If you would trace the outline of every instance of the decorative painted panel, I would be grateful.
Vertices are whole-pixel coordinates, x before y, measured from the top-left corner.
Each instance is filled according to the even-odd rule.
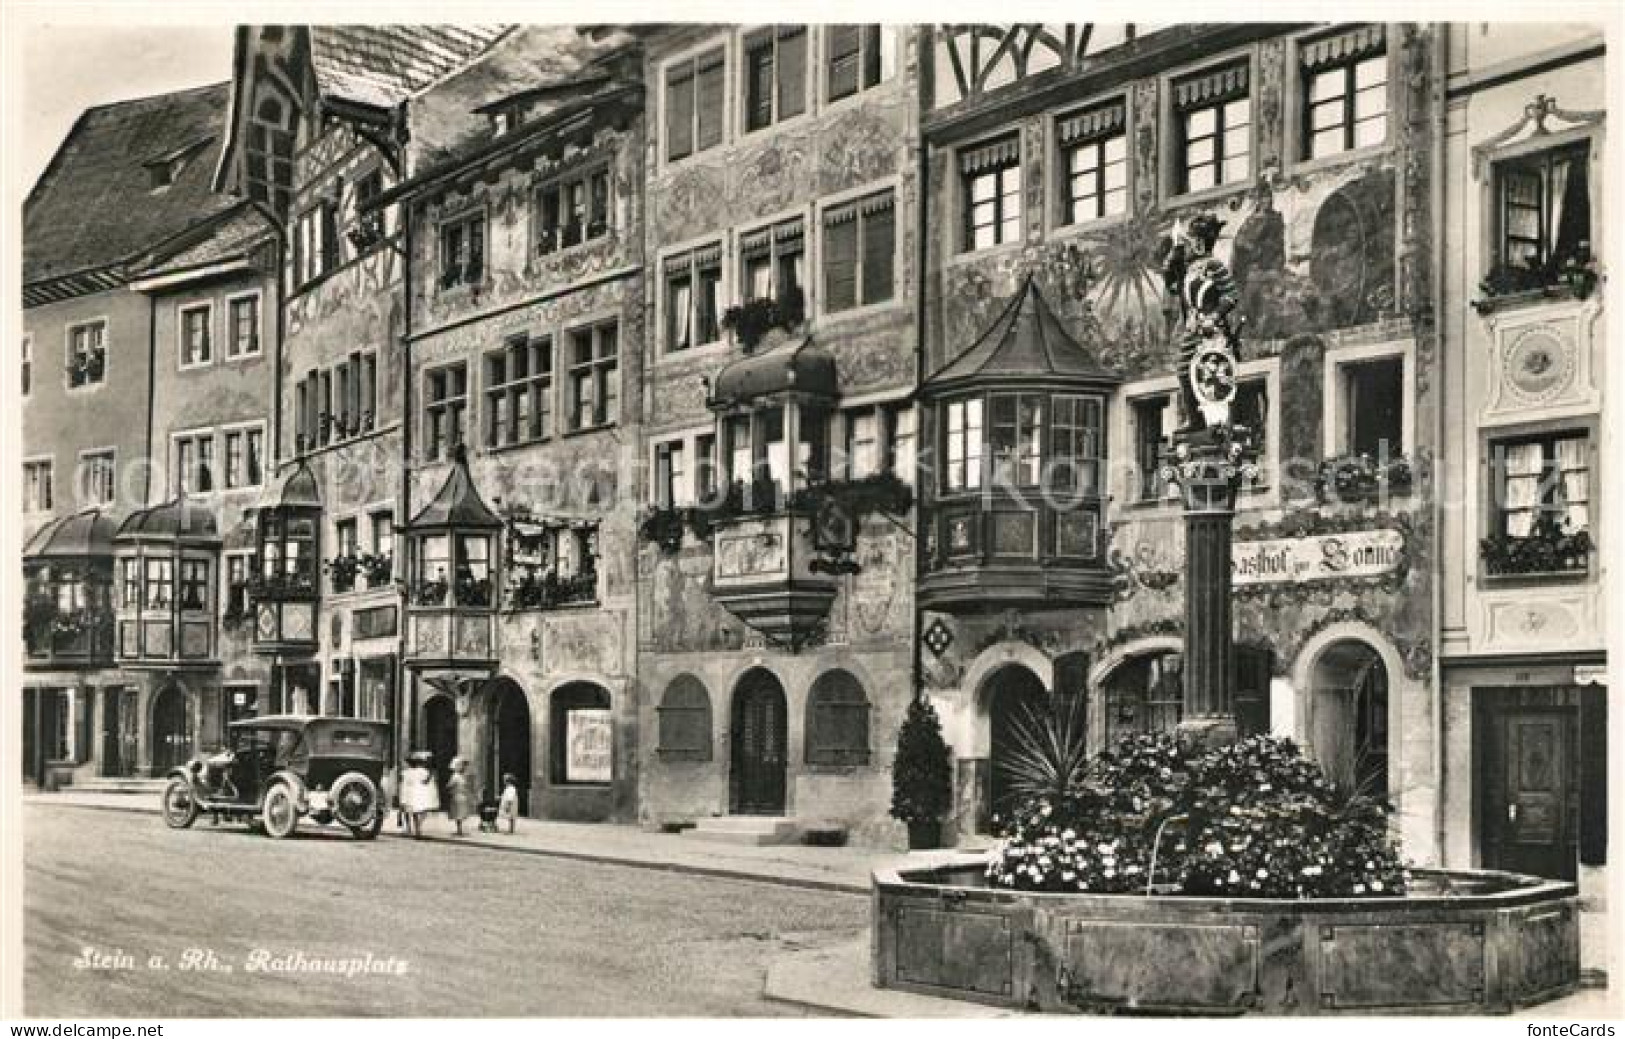
[[[166,621],[148,621],[143,624],[144,633],[143,644],[143,655],[147,657],[167,657],[173,654],[173,625]]]
[[[788,524],[782,518],[775,517],[770,519],[740,520],[715,534],[716,551],[715,574],[718,583],[744,583],[767,580],[786,580],[789,576]]]
[[[542,658],[544,672],[556,674],[592,674],[619,676],[624,673],[623,626],[621,615],[595,612],[545,617],[542,626]]]
[[[1584,414],[1601,410],[1600,392],[1593,363],[1600,330],[1601,306],[1596,302],[1537,305],[1513,311],[1498,311],[1485,318],[1491,329],[1493,346],[1480,420],[1483,426]]]
[[[1526,589],[1486,592],[1482,596],[1485,649],[1505,650],[1517,648],[1544,649],[1587,640],[1601,641],[1592,614],[1596,598],[1583,587],[1560,592]]]

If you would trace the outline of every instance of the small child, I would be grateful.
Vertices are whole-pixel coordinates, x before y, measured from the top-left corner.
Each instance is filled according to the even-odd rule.
[[[503,775],[503,787],[498,806],[497,813],[498,819],[506,819],[509,834],[515,833],[516,821],[519,810],[519,796],[516,777],[509,772]]]

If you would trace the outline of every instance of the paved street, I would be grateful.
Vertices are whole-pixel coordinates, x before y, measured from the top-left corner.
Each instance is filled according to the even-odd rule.
[[[30,805],[26,809],[26,1004],[29,1015],[206,1016],[270,1015],[513,1016],[692,1016],[775,1015],[796,1011],[761,999],[767,961],[788,949],[849,941],[867,926],[868,901],[859,896],[546,858],[386,836],[375,843],[358,842],[337,831],[303,830],[295,840],[273,841],[233,825],[170,832],[152,815]],[[301,952],[309,960],[404,960],[405,975],[249,971],[257,949],[279,961]],[[217,956],[219,970],[182,970],[186,950]],[[106,969],[73,966],[87,947],[119,964]],[[167,970],[147,966],[153,955],[165,959]]]

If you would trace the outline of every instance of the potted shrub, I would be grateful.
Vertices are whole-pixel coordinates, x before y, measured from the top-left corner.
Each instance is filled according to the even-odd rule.
[[[910,850],[941,846],[941,824],[951,802],[951,766],[949,749],[943,739],[940,721],[932,705],[923,697],[915,697],[899,730],[897,749],[892,768],[893,792],[890,814],[908,826]]]

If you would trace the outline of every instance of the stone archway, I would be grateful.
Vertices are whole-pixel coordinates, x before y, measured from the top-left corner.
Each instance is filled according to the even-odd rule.
[[[172,681],[162,686],[153,698],[150,710],[150,723],[149,728],[152,770],[154,775],[161,775],[185,762],[192,752],[191,731],[187,693],[176,683]]]
[[[500,676],[491,680],[486,687],[487,728],[489,735],[485,765],[482,778],[486,796],[494,802],[499,796],[503,787],[503,777],[510,774],[515,777],[519,794],[520,814],[530,816],[530,797],[533,774],[532,760],[533,734],[530,705],[524,690],[511,678]]]
[[[773,673],[763,668],[753,668],[740,678],[732,699],[731,709],[729,783],[729,803],[732,814],[783,815],[787,806],[787,706],[784,686]]]
[[[1008,764],[1020,746],[1019,727],[1030,727],[1050,710],[1049,693],[1040,677],[1025,665],[1013,663],[996,669],[985,678],[978,690],[977,699],[986,717],[989,736],[988,768],[984,794],[980,799],[977,822],[978,832],[992,832],[994,816],[1007,816],[1015,801]]]
[[[1367,641],[1344,637],[1325,646],[1314,658],[1309,675],[1310,716],[1309,741],[1319,763],[1333,781],[1385,802],[1390,797],[1389,728],[1390,674],[1380,654]]]

